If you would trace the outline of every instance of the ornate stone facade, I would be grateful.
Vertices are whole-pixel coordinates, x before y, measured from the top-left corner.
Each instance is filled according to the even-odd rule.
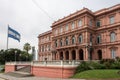
[[[119,4],[108,8],[107,8],[94,12],[93,12],[86,8],[84,8],[81,10],[67,16],[62,19],[60,19],[52,24],[51,29],[52,27],[52,30],[39,35],[38,37],[39,39],[39,59],[40,61],[47,60],[96,60],[110,58],[120,57],[120,16],[120,4]]]

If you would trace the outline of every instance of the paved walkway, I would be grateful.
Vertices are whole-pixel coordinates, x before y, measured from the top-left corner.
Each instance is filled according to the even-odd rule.
[[[47,78],[35,77],[24,77],[20,78],[14,77],[8,75],[4,75],[2,72],[0,75],[0,80],[86,80],[84,79],[63,79],[51,78]]]

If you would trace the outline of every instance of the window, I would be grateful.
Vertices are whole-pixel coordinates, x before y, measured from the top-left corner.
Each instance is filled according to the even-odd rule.
[[[82,25],[82,20],[79,20],[78,22],[78,26],[81,27]]]
[[[89,26],[92,26],[92,19],[90,19],[89,22]]]
[[[50,51],[50,45],[48,45],[48,51]]]
[[[44,52],[44,46],[42,46],[42,52]]]
[[[92,42],[92,34],[90,34],[90,42]]]
[[[110,24],[113,24],[114,22],[114,16],[111,16],[109,19]]]
[[[66,31],[68,31],[68,25],[66,25]]]
[[[49,39],[50,41],[50,37],[49,35]]]
[[[115,40],[116,35],[113,31],[110,35],[110,41],[113,42],[116,40],[116,38]]]
[[[57,36],[58,31],[56,28],[55,33]]]
[[[72,44],[75,44],[75,37],[73,35],[72,40]]]
[[[101,35],[98,35],[97,38],[97,42],[98,44],[101,43]]]
[[[99,27],[101,26],[101,21],[99,19],[96,23],[96,26]]]
[[[76,28],[75,27],[75,23],[73,21],[72,23],[72,29]]]
[[[114,60],[116,56],[116,52],[115,49],[111,49],[111,56]]]
[[[62,38],[60,41],[60,46],[62,46]]]
[[[62,33],[63,32],[63,28],[61,27],[60,29],[60,33]]]
[[[80,33],[79,38],[79,43],[82,43],[82,35]]]
[[[58,46],[57,41],[56,39],[55,43],[55,47],[57,47]]]
[[[66,37],[66,45],[68,45],[68,37]]]

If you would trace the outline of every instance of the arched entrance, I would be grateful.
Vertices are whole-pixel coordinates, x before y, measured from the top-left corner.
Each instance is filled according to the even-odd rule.
[[[63,52],[60,52],[60,60],[63,60]]]
[[[98,55],[98,59],[101,60],[102,58],[102,50],[99,50],[97,51]]]
[[[76,58],[76,51],[74,49],[72,52],[72,60],[75,60]]]
[[[67,50],[65,54],[65,59],[68,60],[69,60],[69,52]]]
[[[84,60],[84,58],[83,49],[80,49],[79,52],[79,58],[80,60]]]

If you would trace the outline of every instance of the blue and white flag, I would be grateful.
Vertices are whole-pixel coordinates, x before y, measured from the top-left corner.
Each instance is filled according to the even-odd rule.
[[[20,37],[21,37],[20,33],[19,33],[15,30],[11,28],[8,26],[8,37],[12,38],[20,42]]]

